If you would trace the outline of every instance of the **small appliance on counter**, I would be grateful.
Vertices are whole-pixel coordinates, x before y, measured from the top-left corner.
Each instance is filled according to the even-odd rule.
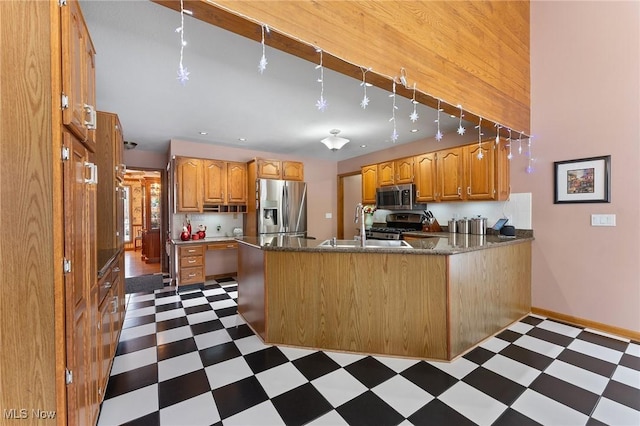
[[[464,217],[465,218],[459,219],[457,221],[457,231],[458,233],[467,234],[470,232],[470,221],[468,218]]]
[[[506,225],[509,219],[505,218],[500,218],[492,228],[495,231],[499,231],[500,235],[504,237],[515,238],[516,234],[515,227],[510,225]]]
[[[471,234],[480,235],[485,235],[486,233],[486,228],[487,218],[483,218],[483,217],[478,216],[473,218],[472,218],[470,222],[470,232]]]

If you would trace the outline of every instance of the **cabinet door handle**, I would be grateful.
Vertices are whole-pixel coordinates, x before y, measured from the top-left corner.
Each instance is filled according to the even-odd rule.
[[[105,288],[108,289],[112,287],[112,283],[108,281],[106,281],[104,285]]]
[[[197,274],[196,273],[192,273],[187,276],[190,278],[195,277]]]
[[[188,263],[196,263],[196,260],[188,260]]]
[[[235,248],[235,245],[231,244],[227,245],[227,248]]]
[[[418,189],[416,192],[416,196],[419,197],[420,196],[420,192]]]
[[[89,117],[89,120],[85,120],[84,123],[89,130],[95,130],[96,128],[96,111],[94,106],[86,104],[84,104],[84,108]]]
[[[189,249],[188,251],[189,253],[193,253],[197,250],[193,249]]]
[[[470,195],[471,195],[471,188],[469,187],[467,187],[467,194]]]
[[[459,188],[458,186],[457,191],[457,195],[460,196],[462,191],[460,186]]]
[[[120,268],[118,267],[114,267],[112,270],[112,271],[117,273],[120,272]]]

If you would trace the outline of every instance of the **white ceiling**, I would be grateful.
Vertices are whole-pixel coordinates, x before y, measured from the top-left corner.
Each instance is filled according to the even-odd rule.
[[[329,107],[321,113],[315,105],[320,96],[319,70],[316,65],[266,46],[268,66],[262,75],[257,69],[263,50],[260,44],[185,15],[184,36],[188,43],[184,50],[183,63],[190,73],[188,82],[184,86],[176,79],[180,56],[180,34],[175,31],[180,25],[180,13],[147,1],[116,1],[80,0],[81,5],[96,51],[96,93],[98,110],[118,113],[123,126],[125,139],[138,143],[138,150],[166,152],[170,139],[175,139],[245,148],[311,158],[341,160],[391,147],[393,101],[389,92],[368,86],[369,106],[364,110],[359,106],[364,93],[361,81],[324,69],[324,96]],[[419,119],[413,124],[409,118],[414,106],[409,99],[397,97],[396,123],[399,135],[398,144],[434,137],[436,130],[436,110],[418,104]],[[340,135],[352,141],[338,151],[332,152],[319,142],[334,128],[341,129]],[[446,134],[457,128],[459,119],[442,114],[441,131]],[[209,132],[206,136],[199,135],[201,131]]]

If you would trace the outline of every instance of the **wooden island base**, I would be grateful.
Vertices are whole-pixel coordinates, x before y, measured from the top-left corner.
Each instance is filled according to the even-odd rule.
[[[531,242],[517,244],[449,255],[422,255],[409,252],[381,253],[290,251],[273,251],[243,243],[239,244],[238,311],[266,343],[355,352],[443,360],[451,360],[531,311]]]

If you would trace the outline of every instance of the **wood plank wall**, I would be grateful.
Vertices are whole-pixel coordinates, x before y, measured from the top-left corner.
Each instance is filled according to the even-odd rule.
[[[214,5],[205,0],[187,0],[184,7],[193,11],[195,17],[257,41],[261,38],[260,23],[268,24],[273,30],[267,39],[266,44],[317,63],[318,57],[313,45],[325,51],[324,66],[361,80],[360,66],[372,68],[367,80],[375,85],[391,90],[391,77],[400,76],[401,68],[405,69],[409,86],[416,82],[418,90],[430,94],[416,97],[421,103],[435,107],[435,97],[448,102],[444,107],[445,112],[458,114],[455,106],[459,104],[467,111],[465,118],[476,122],[478,114],[483,117],[483,123],[498,122],[515,130],[530,133],[530,72],[529,1],[523,1],[282,1],[250,1],[220,0]],[[152,0],[178,11],[181,4],[174,0]],[[400,86],[397,92],[409,98],[411,93]]]

